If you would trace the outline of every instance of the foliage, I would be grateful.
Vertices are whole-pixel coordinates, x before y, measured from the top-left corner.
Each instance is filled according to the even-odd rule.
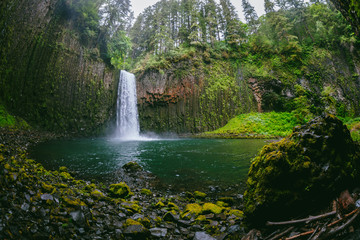
[[[223,127],[217,130],[210,132],[206,132],[200,136],[207,137],[214,137],[218,136],[227,137],[225,136],[240,138],[273,138],[284,137],[290,134],[295,126],[301,124],[295,114],[286,112],[279,113],[273,112],[266,113],[254,113],[242,114],[232,119]]]
[[[76,25],[81,34],[81,40],[86,44],[96,41],[100,32],[99,25],[100,18],[98,14],[98,10],[99,6],[101,0],[88,1],[86,0],[72,0],[68,2],[71,13],[75,19]]]
[[[189,47],[190,46],[203,47],[208,44],[213,48],[217,42],[224,41],[234,47],[239,45],[245,40],[246,30],[239,20],[234,7],[228,0],[221,0],[219,5],[214,0],[200,1],[193,0],[189,1],[176,1],[162,0],[154,5],[147,8],[136,20],[131,30],[130,34],[133,44],[133,58],[139,58],[143,52],[159,55],[164,54],[182,45]]]
[[[331,0],[339,11],[340,11],[347,20],[352,26],[357,36],[360,36],[360,4],[358,0]]]
[[[114,35],[109,41],[108,46],[108,53],[111,60],[111,64],[118,69],[124,69],[124,67],[126,59],[127,54],[131,48],[131,42],[129,38],[127,36],[125,31],[117,31]]]
[[[27,129],[31,127],[22,119],[18,117],[12,116],[14,115],[9,114],[5,107],[2,105],[0,105],[0,127],[20,128],[22,128]]]
[[[347,117],[345,117],[341,118],[340,116],[340,118],[347,127],[349,129],[351,136],[353,140],[359,142],[360,140],[360,117],[353,118]]]

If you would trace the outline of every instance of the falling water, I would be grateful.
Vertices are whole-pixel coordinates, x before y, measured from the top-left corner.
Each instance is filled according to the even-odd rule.
[[[118,89],[117,107],[116,116],[116,138],[124,140],[136,140],[140,138],[139,132],[140,130],[138,116],[137,102],[136,87],[136,80],[134,75],[123,70],[120,73],[120,77]]]

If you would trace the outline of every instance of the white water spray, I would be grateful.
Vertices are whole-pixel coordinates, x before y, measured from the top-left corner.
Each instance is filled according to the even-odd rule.
[[[124,140],[140,140],[140,128],[139,124],[137,104],[136,85],[135,75],[123,70],[120,73],[120,77],[118,89],[117,107],[116,116],[116,132],[115,137]]]

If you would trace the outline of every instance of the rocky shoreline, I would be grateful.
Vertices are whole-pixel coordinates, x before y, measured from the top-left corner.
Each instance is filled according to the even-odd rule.
[[[0,239],[7,239],[239,239],[244,233],[243,214],[237,201],[230,197],[211,199],[203,192],[185,192],[177,195],[162,193],[150,188],[151,176],[147,174],[135,164],[129,164],[123,167],[123,179],[128,185],[124,182],[108,185],[75,179],[64,166],[57,171],[47,171],[43,166],[27,157],[26,149],[30,145],[56,136],[27,131],[15,131],[3,128],[0,132],[0,212]]]
[[[241,188],[237,188],[237,195],[224,196],[196,191],[175,193],[168,188],[158,188],[156,178],[144,170],[135,162],[130,162],[121,168],[118,182],[104,183],[78,179],[63,166],[55,171],[46,170],[41,164],[28,158],[27,149],[30,145],[60,136],[25,130],[0,129],[0,239],[183,239],[206,240],[240,239],[244,240],[293,239],[360,239],[360,222],[357,218],[360,214],[360,191],[358,187],[359,146],[351,140],[348,130],[333,116],[329,115],[314,119],[306,125],[294,129],[294,133],[283,140],[266,145],[254,160],[249,172],[246,191],[243,197]],[[283,222],[269,222],[277,219]],[[284,182],[286,188],[280,189]],[[301,176],[293,175],[300,172]],[[258,230],[249,228],[255,226]]]

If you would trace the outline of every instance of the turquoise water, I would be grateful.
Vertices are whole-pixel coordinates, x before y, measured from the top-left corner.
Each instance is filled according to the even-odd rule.
[[[233,185],[245,180],[251,160],[266,143],[264,140],[230,139],[224,140],[220,139],[183,139],[140,141],[123,141],[101,138],[95,139],[57,140],[39,144],[30,150],[31,157],[42,163],[46,169],[56,170],[61,166],[65,166],[71,171],[76,172],[76,176],[86,180],[94,179],[105,182],[115,182],[117,177],[117,170],[130,161],[136,161],[146,170],[156,175],[162,184],[170,185],[174,188],[200,189],[210,186],[222,186]]]

